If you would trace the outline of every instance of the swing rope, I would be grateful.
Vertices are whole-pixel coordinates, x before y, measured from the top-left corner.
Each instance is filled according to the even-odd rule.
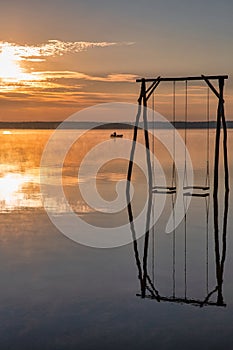
[[[172,197],[172,201],[173,219],[173,229],[174,227],[173,234],[173,244],[172,242],[173,248],[173,298],[177,297],[176,296],[176,238],[175,221],[175,209],[174,211],[175,203],[175,199],[173,194]]]
[[[187,143],[188,139],[187,134],[188,112],[188,83],[186,80],[185,85],[185,137],[184,135],[185,141],[185,157],[184,176],[183,185],[184,189],[193,189],[205,191],[208,191],[210,187],[210,168],[209,162],[210,154],[210,129],[209,125],[210,119],[210,99],[209,88],[207,91],[207,115],[206,119],[207,121],[206,134],[207,132],[206,141],[206,175],[205,184],[200,186],[201,185],[195,186],[189,186],[188,184],[187,171]],[[202,197],[206,197],[210,194],[208,193],[185,193],[185,195],[190,196]]]
[[[155,282],[155,227],[153,224],[152,231],[152,276],[153,286]],[[152,98],[153,124],[153,128],[155,128],[155,101],[154,94],[153,92]],[[152,144],[153,156],[155,153],[155,145],[154,134],[152,134]],[[154,201],[152,198],[152,218],[153,222],[155,222],[154,217],[155,214],[154,209]],[[152,170],[153,174],[153,179],[155,179],[155,171],[154,156],[153,158],[153,166]]]
[[[206,288],[207,296],[209,293],[209,215],[210,201],[209,197],[207,197],[205,198],[206,216]]]
[[[176,141],[175,137],[176,137],[175,131],[176,115],[176,83],[174,80],[173,85],[173,159],[172,176],[172,186],[171,184],[172,189],[176,189],[176,171],[175,166],[176,148]]]
[[[185,136],[184,134],[185,142],[185,157],[184,172],[183,187],[186,188],[188,187],[187,170],[187,130],[188,112],[188,83],[186,79],[185,84]]]
[[[185,300],[187,297],[187,201],[186,203],[187,199],[184,195],[183,197],[184,211],[184,248],[185,252],[184,261],[184,288]],[[186,79],[185,84],[185,136],[184,134],[185,140],[185,162],[184,175],[184,179],[183,188],[188,187],[187,170],[187,131],[188,111],[188,82]]]
[[[185,300],[187,297],[187,201],[187,197],[183,196],[184,210],[185,214],[184,215],[184,294]]]
[[[153,130],[155,127],[155,99],[154,94],[156,93],[153,93],[152,96],[152,110],[153,126]],[[153,156],[155,153],[155,145],[154,134],[152,131],[152,148]],[[154,156],[153,158],[152,164],[152,168],[153,180],[155,177],[155,171]]]
[[[184,195],[183,197],[184,213],[184,248],[185,252],[184,259],[184,290],[185,300],[187,297],[187,201],[186,203],[187,199]],[[184,134],[185,142],[185,162],[184,171],[183,188],[187,188],[188,186],[187,171],[187,131],[188,111],[188,82],[186,79],[185,84],[185,136]]]
[[[153,193],[164,194],[172,194],[176,193],[176,160],[175,162],[176,154],[176,131],[175,127],[176,119],[176,83],[174,80],[173,85],[173,95],[172,93],[173,99],[172,117],[173,131],[172,129],[173,136],[172,134],[173,140],[173,152],[172,156],[173,160],[171,178],[171,184],[168,186],[153,186]],[[153,117],[154,118],[154,96],[154,92],[152,96],[153,113]],[[153,137],[152,143],[153,153],[154,151],[154,139]],[[155,124],[154,119],[153,119],[153,125]],[[154,171],[154,167],[153,165],[153,169]]]
[[[208,87],[207,90],[207,136],[206,155],[207,159],[206,166],[206,180],[205,185],[209,190],[210,184],[210,178],[209,180],[210,173],[209,168],[210,150],[210,126],[209,128],[210,120],[210,92]]]

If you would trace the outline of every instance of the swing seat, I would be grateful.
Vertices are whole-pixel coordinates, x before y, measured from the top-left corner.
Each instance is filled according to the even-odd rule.
[[[155,186],[151,189],[155,190],[164,189],[171,191],[177,190],[176,189],[176,187],[174,186]]]
[[[194,190],[198,189],[197,190],[199,189],[205,191],[209,190],[211,188],[208,186],[184,186],[183,189],[185,190],[192,189],[196,189]]]
[[[167,189],[167,191],[166,188],[163,190],[157,189],[153,189],[152,192],[154,194],[174,194],[176,193],[176,189],[174,190]]]
[[[184,193],[183,196],[187,196],[198,197],[207,197],[211,194],[207,193],[196,193],[186,192],[188,193]]]

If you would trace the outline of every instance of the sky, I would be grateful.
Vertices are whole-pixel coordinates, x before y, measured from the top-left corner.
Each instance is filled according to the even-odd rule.
[[[233,104],[233,23],[232,19],[233,2],[229,0],[216,1],[212,0],[199,1],[171,0],[118,1],[110,0],[27,0],[9,1],[1,0],[0,11],[0,121],[59,121],[65,119],[78,110],[103,102],[129,102],[136,103],[139,92],[139,86],[134,80],[139,77],[208,75],[223,74],[229,75],[225,90],[227,118],[233,120],[232,108]],[[206,100],[206,86],[202,83],[196,83],[189,86],[190,120],[201,120],[205,118]],[[172,88],[171,84],[162,84],[156,93],[156,109],[167,117],[171,116]],[[184,97],[184,85],[178,84],[176,88],[177,98],[177,115],[181,120]],[[211,93],[211,119],[215,119],[216,99]]]

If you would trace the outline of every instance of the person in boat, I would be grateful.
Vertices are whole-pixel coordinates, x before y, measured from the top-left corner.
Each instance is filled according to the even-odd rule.
[[[118,134],[115,132],[111,134],[111,137],[117,138],[118,137],[123,137],[123,135],[122,134]]]

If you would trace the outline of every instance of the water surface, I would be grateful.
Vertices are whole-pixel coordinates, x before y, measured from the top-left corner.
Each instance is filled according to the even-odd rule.
[[[113,249],[95,249],[80,245],[66,238],[51,223],[44,209],[44,200],[40,191],[40,160],[45,145],[53,131],[39,130],[10,130],[6,133],[3,129],[0,133],[1,151],[0,158],[0,274],[1,278],[0,299],[0,344],[2,349],[120,349],[163,349],[184,348],[231,349],[233,340],[233,326],[232,231],[232,200],[229,196],[228,216],[225,220],[228,229],[224,231],[224,211],[227,215],[221,166],[220,189],[218,201],[218,235],[216,235],[216,202],[214,208],[212,182],[214,131],[211,131],[210,168],[210,197],[193,197],[186,217],[173,234],[165,234],[165,227],[174,203],[174,195],[166,195],[166,204],[162,215],[149,235],[147,258],[144,253],[145,237],[133,244]],[[128,221],[128,209],[113,215],[104,212],[100,214],[84,202],[78,187],[77,174],[83,156],[96,144],[109,138],[110,130],[96,130],[88,133],[73,146],[66,158],[63,171],[63,185],[68,201],[75,212],[88,222],[111,228]],[[119,180],[124,180],[127,173],[127,162],[121,158],[103,165],[98,174],[97,182],[98,190],[107,201],[116,198],[116,185]],[[189,132],[188,145],[194,166],[195,184],[204,185],[206,180],[206,130],[193,130]],[[135,166],[133,174],[135,196],[132,205],[134,216],[138,214],[145,204],[147,192],[145,175]],[[171,183],[172,162],[162,145],[155,143],[156,154],[165,170],[168,183]],[[49,205],[62,213],[68,210],[58,197],[46,198]],[[141,298],[143,290],[140,272],[147,261],[147,281],[146,298]],[[229,130],[229,163],[231,175],[233,164],[231,154],[233,135]],[[57,185],[56,167],[56,161],[51,167],[53,187]],[[121,147],[121,139],[112,141],[113,147]],[[131,137],[131,130],[126,130],[123,137]],[[57,153],[62,145],[57,145]]]

